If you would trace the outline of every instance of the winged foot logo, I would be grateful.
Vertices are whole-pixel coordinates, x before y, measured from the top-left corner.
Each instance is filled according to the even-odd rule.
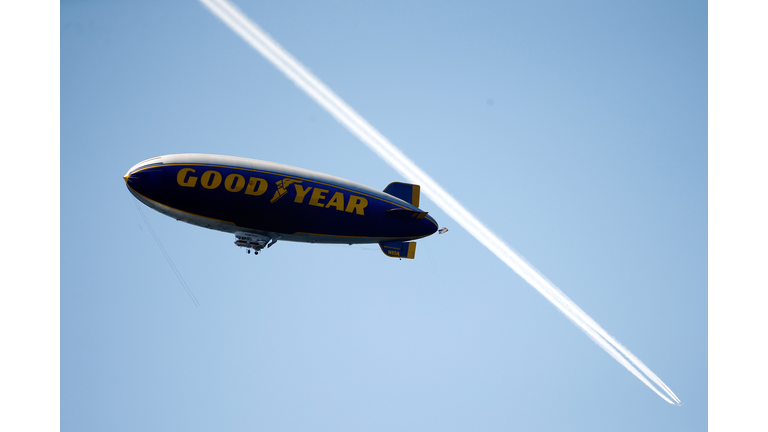
[[[298,180],[285,178],[276,182],[277,187],[277,191],[275,193],[273,197],[270,201],[270,203],[273,203],[283,196],[287,193],[287,187],[293,183],[302,183],[302,181]]]

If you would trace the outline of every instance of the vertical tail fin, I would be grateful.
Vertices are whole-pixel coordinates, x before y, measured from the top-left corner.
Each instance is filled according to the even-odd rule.
[[[419,208],[420,192],[420,186],[418,185],[396,182],[392,182],[384,190],[385,193],[401,199]]]

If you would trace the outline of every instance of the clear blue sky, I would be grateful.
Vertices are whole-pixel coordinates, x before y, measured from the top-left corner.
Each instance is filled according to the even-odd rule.
[[[352,2],[236,2],[249,16],[656,373],[683,401],[681,408],[667,404],[597,346],[540,295],[424,197],[421,204],[450,233],[420,240],[415,261],[387,259],[376,246],[325,246],[281,242],[256,258],[233,245],[234,236],[184,224],[137,205],[123,183],[122,174],[140,160],[163,154],[194,152],[250,157],[324,172],[382,189],[401,178],[197,1],[66,1],[61,4],[61,429],[74,431],[197,430],[411,430],[428,431],[509,430],[631,431],[705,430],[707,426],[707,4],[703,2]],[[141,210],[201,305],[195,308],[153,239]]]

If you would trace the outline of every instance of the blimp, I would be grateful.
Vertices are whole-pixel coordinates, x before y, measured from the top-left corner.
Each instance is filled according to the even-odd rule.
[[[204,154],[173,154],[146,159],[130,168],[124,177],[128,190],[143,204],[169,217],[194,225],[233,234],[236,245],[256,254],[280,241],[335,244],[367,244],[378,243],[383,253],[389,257],[414,259],[417,240],[428,236],[439,230],[436,221],[419,207],[420,185],[392,182],[382,191],[331,175],[282,164],[240,157]]]

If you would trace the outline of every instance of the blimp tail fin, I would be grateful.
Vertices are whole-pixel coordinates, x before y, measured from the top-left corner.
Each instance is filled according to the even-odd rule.
[[[392,182],[384,190],[385,193],[401,199],[419,208],[420,192],[420,186],[418,185],[396,182]]]
[[[388,241],[390,242],[379,242],[382,252],[389,257],[400,258],[413,259],[415,256],[416,243],[414,242]]]
[[[408,218],[423,219],[429,213],[424,211],[415,211],[403,208],[395,208],[386,211],[388,215],[391,215],[403,218]]]

